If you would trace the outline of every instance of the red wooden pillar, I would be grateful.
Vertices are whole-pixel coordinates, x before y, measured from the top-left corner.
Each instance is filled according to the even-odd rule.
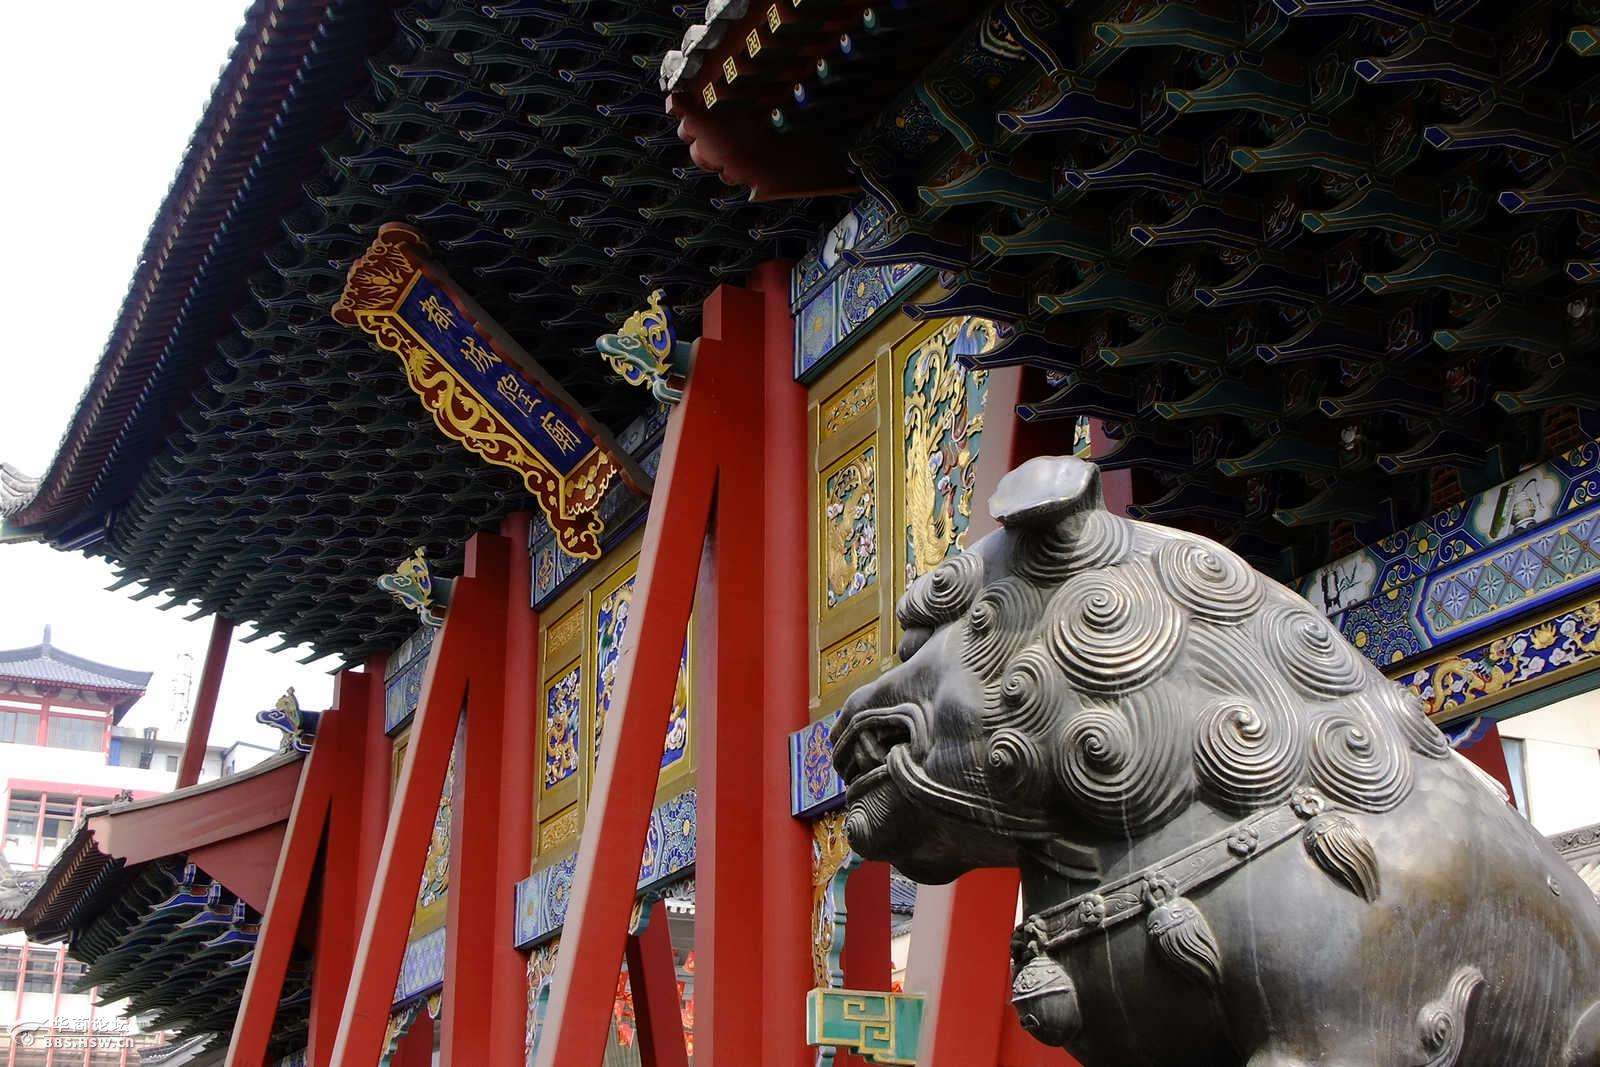
[[[500,537],[479,533],[468,542],[464,575],[454,583],[450,609],[431,651],[375,877],[364,913],[350,985],[344,1002],[332,1062],[343,1067],[367,1067],[378,1060],[439,797],[458,724],[475,666],[485,662],[501,668],[508,590],[509,545]],[[501,676],[477,678],[481,697],[492,707],[500,698]],[[447,948],[446,982],[450,984],[456,961],[449,958],[462,951],[459,928],[452,928],[455,947]],[[472,926],[479,952],[492,932]],[[466,877],[476,880],[484,875],[470,864]],[[463,811],[456,818],[471,818]]]
[[[850,874],[845,887],[846,920],[841,960],[844,988],[863,990],[889,990],[891,985],[893,968],[891,948],[890,865],[884,862],[868,861],[862,863]],[[840,1051],[834,1061],[841,1067],[870,1067],[870,1062],[852,1053]]]
[[[176,780],[176,788],[183,788],[197,783],[202,768],[233,629],[233,622],[218,614],[213,616],[213,623]]]
[[[497,868],[493,907],[495,929],[489,949],[493,983],[492,1027],[488,1063],[522,1063],[527,1003],[526,957],[515,949],[515,885],[527,875],[532,861],[534,776],[537,711],[538,617],[531,607],[531,559],[527,551],[530,517],[526,512],[507,517],[501,528],[510,550],[507,618],[505,632],[504,709],[500,747],[500,794],[492,825],[497,827]]]
[[[762,554],[761,437],[765,305],[758,294],[724,285],[707,300],[695,367],[683,401],[671,414],[642,548],[630,630],[579,853],[562,942],[583,948],[558,955],[551,1002],[538,1059],[539,1067],[598,1064],[604,1052],[609,1011],[623,950],[683,640],[708,529],[715,552],[715,594],[701,604],[701,651],[726,634],[707,681],[697,685],[699,825],[696,871],[697,894],[696,1060],[705,1067],[759,1062],[764,990],[750,976],[762,974],[761,936],[750,926],[761,913],[760,806],[776,799],[762,796],[760,761],[726,746],[760,743]],[[717,526],[710,526],[714,488],[718,494]]]
[[[363,756],[360,807],[360,847],[357,863],[357,887],[371,886],[376,879],[377,865],[387,825],[393,761],[393,742],[385,732],[387,655],[369,657],[362,670],[370,680],[368,687],[368,707],[362,738]],[[360,926],[366,901],[364,893],[358,890],[357,906],[349,917],[350,923]]]
[[[811,944],[811,832],[807,823],[790,815],[787,736],[809,724],[807,643],[795,626],[809,614],[805,560],[809,525],[808,486],[807,389],[794,380],[794,326],[789,307],[790,263],[773,261],[758,268],[752,281],[764,298],[763,404],[765,415],[763,454],[764,567],[761,579],[765,613],[760,630],[764,671],[759,752],[763,883],[764,905],[751,920],[761,922],[764,944],[760,987],[769,1006],[763,1018],[763,1046],[758,1061],[767,1067],[810,1067],[814,1053],[806,1046],[803,1004],[812,983]]]
[[[406,1034],[398,1042],[395,1055],[392,1061],[392,1067],[432,1067],[435,1023],[428,1013],[425,1006],[419,1006],[415,1018]]]
[[[495,975],[503,973],[505,954],[516,955],[509,927],[500,920],[513,918],[512,909],[491,906],[501,895],[499,856],[502,835],[487,831],[500,824],[502,753],[505,703],[507,602],[513,590],[527,590],[526,575],[520,585],[513,580],[511,560],[527,560],[527,551],[504,538],[496,538],[502,576],[498,603],[479,620],[481,637],[470,664],[462,750],[458,753],[453,805],[443,1002],[440,1020],[443,1067],[473,1067],[498,1062],[491,1053],[496,1026],[493,1017]],[[532,794],[524,793],[519,807],[528,808]]]
[[[927,996],[918,1058],[923,1067],[983,1067],[1001,1062],[1001,1047],[1009,1016],[1009,941],[1015,920],[1020,877],[1015,869],[981,869],[964,875],[948,885],[919,887],[906,990]],[[990,370],[985,403],[985,426],[975,473],[974,506],[967,538],[969,545],[997,526],[988,511],[988,500],[1002,476],[1022,461],[1045,452],[1060,426],[1045,429],[1020,422],[1014,408],[1024,394],[1025,368]],[[1068,1063],[1064,1056],[1038,1045],[1037,1063]]]
[[[675,966],[665,903],[655,902],[642,932],[627,941],[626,960],[634,1007],[641,1063],[646,1067],[687,1067],[688,1063]]]
[[[374,685],[381,690],[381,677],[376,682],[367,674],[344,670],[337,678],[332,710],[328,712],[327,721],[339,720],[338,729],[316,743],[334,745],[337,772],[329,794],[329,813],[321,860],[308,1045],[309,1067],[327,1067],[354,958],[354,934],[359,925],[360,908],[365,904],[359,888],[367,883],[360,881],[362,785],[367,772],[365,737],[368,732]]]
[[[723,287],[706,303],[706,332],[722,341],[718,356],[734,356],[749,368],[722,381],[718,426],[719,450],[716,504],[696,608],[698,673],[696,677],[698,828],[696,859],[696,1059],[712,1067],[760,1062],[763,995],[748,977],[762,973],[762,937],[752,935],[749,922],[771,904],[763,896],[761,808],[782,798],[763,795],[761,634],[766,623],[760,586],[766,544],[761,456],[764,417],[759,358],[763,351],[764,307],[760,294]]]

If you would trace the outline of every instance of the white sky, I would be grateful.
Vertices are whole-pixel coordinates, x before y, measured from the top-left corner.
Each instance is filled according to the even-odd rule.
[[[242,22],[245,0],[93,0],[88,5],[8,4],[0,62],[0,99],[7,101],[0,152],[0,203],[6,204],[0,286],[8,305],[0,353],[0,459],[34,476],[45,470],[107,340],[147,233]],[[132,602],[137,585],[109,594],[114,571],[102,561],[25,544],[0,546],[0,649],[35,644],[49,622],[58,648],[115,665],[157,672],[147,695],[124,721],[125,726],[159,726],[163,736],[176,736],[174,681],[186,668],[198,678],[211,621],[183,622],[188,609],[158,610],[164,595]],[[307,650],[270,655],[276,636],[231,648],[211,743],[247,740],[274,745],[280,735],[252,720],[291,684],[306,708],[324,708],[331,696],[333,659],[300,667]],[[93,27],[63,41],[63,18]]]

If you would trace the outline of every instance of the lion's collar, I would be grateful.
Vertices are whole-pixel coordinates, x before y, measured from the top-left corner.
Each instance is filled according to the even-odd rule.
[[[1284,804],[1252,815],[1161,860],[1050,907],[1029,914],[1013,935],[1014,948],[1025,949],[1024,958],[1071,944],[1095,932],[1118,925],[1226,875],[1301,833],[1309,821],[1335,809],[1323,796],[1310,788],[1301,788]]]

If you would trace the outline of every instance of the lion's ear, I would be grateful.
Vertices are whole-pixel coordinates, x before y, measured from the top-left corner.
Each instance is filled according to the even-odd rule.
[[[1068,514],[1104,509],[1098,466],[1071,456],[1043,456],[1028,460],[1003,477],[989,503],[990,514],[1005,527],[1031,527],[1054,524]]]

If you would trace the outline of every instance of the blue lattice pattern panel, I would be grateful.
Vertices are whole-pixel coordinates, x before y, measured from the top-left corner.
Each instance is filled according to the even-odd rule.
[[[693,866],[696,854],[697,798],[695,790],[689,789],[659,804],[652,812],[639,874],[638,889],[643,892],[682,875]],[[517,884],[515,934],[517,948],[525,948],[560,933],[570,901],[577,857],[570,856],[532,874]]]
[[[433,990],[442,984],[443,978],[447,928],[442,926],[428,934],[407,944],[392,1004],[397,1004]]]
[[[806,254],[794,268],[791,278],[791,311],[795,320],[795,377],[806,378],[843,350],[864,330],[894,308],[922,280],[931,275],[928,269],[908,264],[881,266],[848,264],[845,252],[877,236],[887,218],[879,201],[867,196],[830,230],[820,245]]]
[[[422,681],[435,632],[431,627],[423,626],[403,642],[389,658],[385,682],[385,732],[392,734],[413,716],[419,700]]]
[[[1331,616],[1343,633],[1377,664],[1388,668],[1426,652],[1580,592],[1600,579],[1600,444],[1590,442],[1521,473],[1491,489],[1310,573],[1297,584],[1301,593]]]
[[[813,817],[839,806],[844,801],[845,785],[832,764],[833,751],[829,738],[833,726],[838,720],[841,713],[835,712],[791,734],[788,739],[788,748],[791,785],[791,812],[798,817]]]

